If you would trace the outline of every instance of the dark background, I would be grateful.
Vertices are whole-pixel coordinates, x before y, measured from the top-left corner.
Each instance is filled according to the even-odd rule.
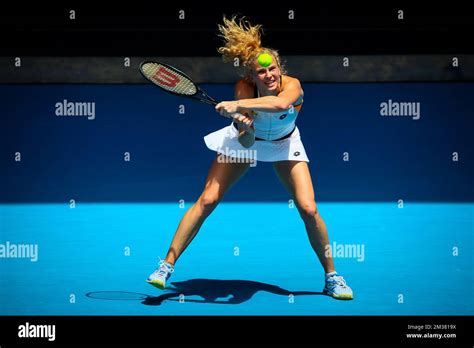
[[[250,3],[237,6],[231,2],[223,2],[218,6],[202,2],[171,4],[173,3],[160,1],[141,4],[115,2],[101,5],[97,2],[93,5],[49,5],[32,3],[27,6],[21,4],[4,7],[0,14],[0,37],[2,44],[2,55],[44,55],[53,56],[76,55],[113,55],[196,56],[215,56],[220,40],[217,36],[217,24],[222,22],[222,15],[244,15],[254,23],[261,23],[265,30],[263,45],[278,48],[283,55],[356,54],[410,54],[473,53],[473,47],[471,38],[473,15],[466,2],[433,2],[404,4],[393,2],[322,2],[312,1],[305,4],[301,2],[289,2],[285,4],[274,2]],[[68,12],[73,8],[76,12],[76,20],[70,20]],[[185,20],[178,20],[179,10],[185,10]],[[288,10],[294,10],[295,20],[288,20]],[[404,20],[398,20],[398,9],[404,10]]]

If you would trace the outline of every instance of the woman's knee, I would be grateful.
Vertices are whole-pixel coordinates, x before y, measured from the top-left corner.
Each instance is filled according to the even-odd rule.
[[[298,205],[299,210],[300,214],[303,219],[312,219],[317,217],[318,212],[315,201],[313,200],[314,201],[309,200],[309,201],[300,202]]]
[[[201,195],[198,201],[199,205],[202,210],[204,214],[208,214],[212,212],[218,204],[220,200],[220,196],[219,196],[218,192],[213,191],[209,190],[205,190]]]

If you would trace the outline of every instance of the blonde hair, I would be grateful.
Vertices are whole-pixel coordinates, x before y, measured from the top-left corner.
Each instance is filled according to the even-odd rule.
[[[237,21],[236,15],[229,20],[224,15],[223,20],[224,25],[218,25],[220,35],[224,40],[224,46],[218,48],[218,52],[223,56],[224,61],[230,61],[238,58],[244,67],[250,70],[252,69],[252,64],[257,57],[263,53],[269,53],[275,58],[280,69],[284,74],[284,70],[281,64],[279,55],[277,51],[273,49],[267,48],[261,46],[261,35],[263,31],[261,25],[253,25],[248,21],[242,18]]]

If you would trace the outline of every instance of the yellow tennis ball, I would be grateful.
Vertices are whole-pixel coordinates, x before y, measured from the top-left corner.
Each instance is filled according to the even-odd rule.
[[[265,68],[271,65],[273,61],[272,57],[270,54],[266,53],[263,53],[258,56],[258,62],[260,65],[261,66]]]

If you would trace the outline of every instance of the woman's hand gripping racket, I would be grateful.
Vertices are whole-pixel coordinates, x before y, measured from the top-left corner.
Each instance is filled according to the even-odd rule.
[[[151,61],[146,61],[140,64],[140,71],[146,79],[167,92],[180,96],[197,100],[215,106],[220,102],[210,96],[195,83],[183,72],[167,64]],[[231,114],[230,117],[248,127],[240,118],[247,118],[239,113]]]

